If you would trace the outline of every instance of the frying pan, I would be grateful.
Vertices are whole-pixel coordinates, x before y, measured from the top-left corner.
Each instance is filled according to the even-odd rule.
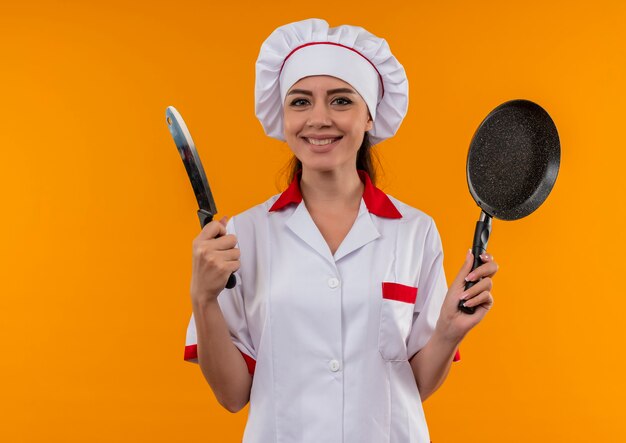
[[[518,99],[503,103],[490,112],[481,123],[472,138],[467,158],[466,170],[468,187],[471,195],[481,209],[480,217],[475,228],[472,250],[474,257],[472,271],[483,263],[479,255],[485,252],[491,231],[491,218],[510,221],[520,219],[534,212],[545,200],[553,188],[560,167],[560,142],[556,126],[547,112],[537,104],[527,100]],[[460,300],[458,308],[469,315],[475,313],[475,307],[464,307],[464,300]],[[477,281],[465,283],[466,290],[473,286]]]
[[[175,144],[182,159],[196,197],[199,208],[197,212],[202,229],[207,224],[212,221],[213,217],[217,212],[217,208],[206,177],[205,172],[188,129],[181,115],[173,106],[169,106],[166,110],[166,121],[169,130],[174,140]],[[226,288],[233,288],[236,284],[235,274],[231,274],[226,284]]]

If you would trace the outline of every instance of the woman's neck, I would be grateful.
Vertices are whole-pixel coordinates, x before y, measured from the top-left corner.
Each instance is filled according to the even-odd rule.
[[[332,210],[351,209],[358,208],[364,191],[364,185],[361,181],[355,167],[346,171],[340,170],[320,171],[303,168],[302,175],[300,182],[300,187],[303,199],[308,208],[314,208],[325,207]]]

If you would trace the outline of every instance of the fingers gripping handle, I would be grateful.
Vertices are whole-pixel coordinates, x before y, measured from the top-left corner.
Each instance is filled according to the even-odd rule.
[[[205,225],[212,221],[213,215],[208,211],[201,209],[197,211],[201,226],[203,229]],[[229,277],[225,287],[231,290],[236,284],[236,278],[233,272]],[[217,239],[220,235],[218,233]]]
[[[485,252],[491,231],[491,217],[484,212],[481,212],[480,220],[476,224],[472,249],[472,253],[474,257],[474,261],[472,267],[472,271],[482,264],[482,261],[479,256]],[[458,306],[459,309],[465,313],[470,314],[474,313],[476,307],[467,307],[463,305],[464,300],[460,300]],[[477,281],[470,281],[465,284],[465,290],[469,289],[477,283]]]

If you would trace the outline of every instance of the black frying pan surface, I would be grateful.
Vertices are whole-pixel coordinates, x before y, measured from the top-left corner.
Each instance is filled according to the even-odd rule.
[[[468,154],[466,167],[468,187],[473,198],[482,210],[479,220],[476,224],[472,249],[474,260],[472,270],[483,264],[479,255],[485,252],[491,231],[491,217],[503,220],[515,220],[527,216],[538,208],[545,200],[554,186],[560,165],[560,142],[556,126],[546,111],[538,105],[530,101],[521,99],[506,102],[495,108],[482,122],[473,136]],[[468,314],[474,313],[476,307],[465,307],[462,300],[458,304],[459,309]],[[471,287],[478,282],[467,282],[465,290]]]
[[[556,180],[560,164],[560,142],[556,127],[547,112],[538,105],[527,100],[512,100],[497,107],[483,120],[473,137],[467,160],[467,180],[470,193],[479,206],[490,216],[503,220],[515,220],[530,214],[540,206],[549,194]]]

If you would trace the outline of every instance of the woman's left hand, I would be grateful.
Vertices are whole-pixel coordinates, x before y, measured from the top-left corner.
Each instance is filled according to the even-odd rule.
[[[479,257],[484,262],[470,273],[474,258],[473,254],[468,250],[466,260],[447,293],[441,311],[436,328],[443,337],[454,342],[460,342],[467,333],[482,320],[494,302],[491,292],[493,285],[492,279],[499,267],[491,255],[486,252]],[[458,308],[459,299],[465,299],[465,306],[476,308],[474,314],[467,314]],[[465,291],[466,277],[468,281],[478,281],[475,285]]]

